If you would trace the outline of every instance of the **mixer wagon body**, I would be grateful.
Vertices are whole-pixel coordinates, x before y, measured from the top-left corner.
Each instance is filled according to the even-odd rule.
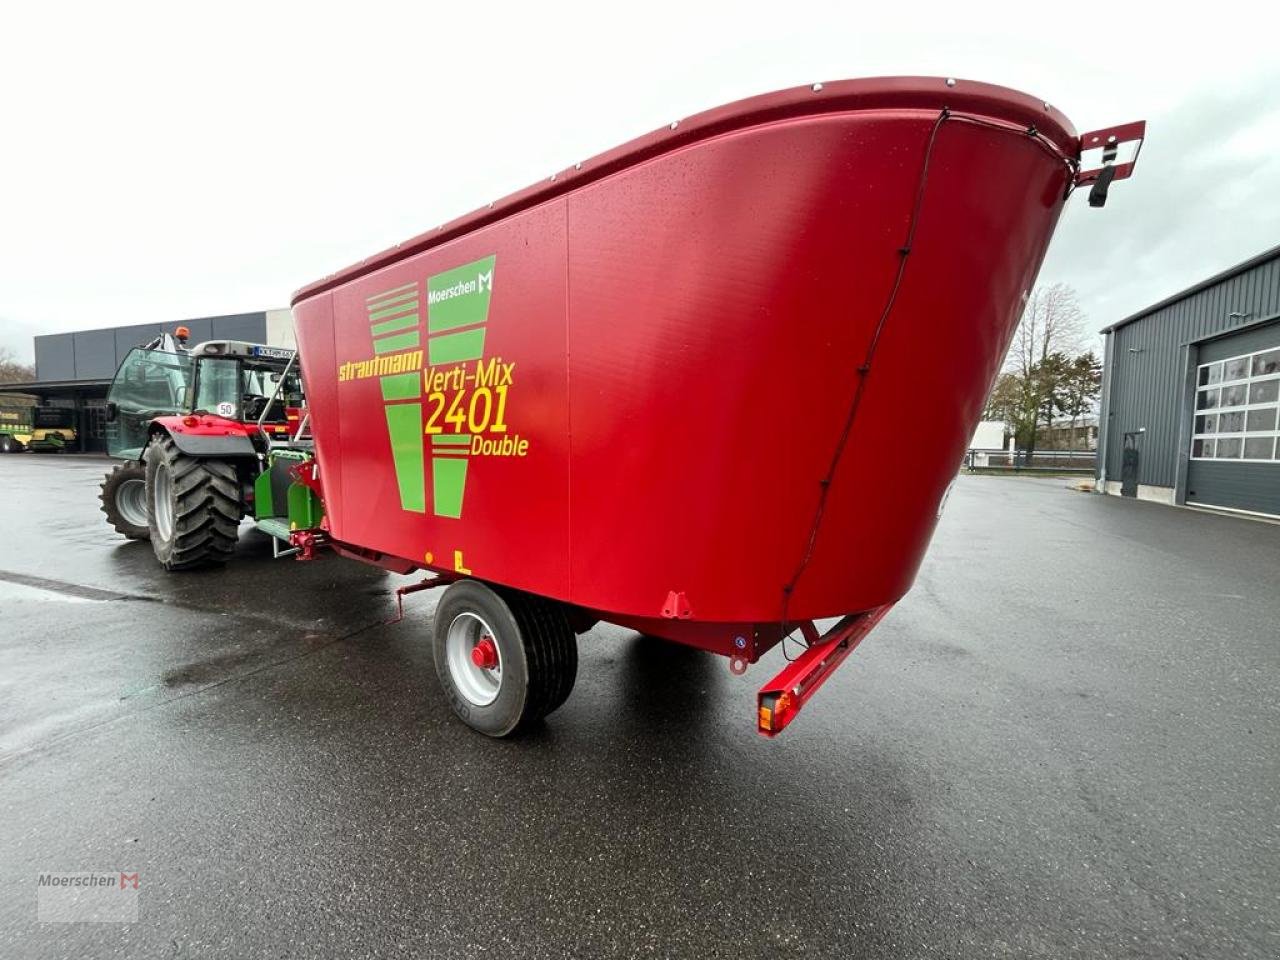
[[[814,664],[849,648],[911,586],[1071,187],[1094,177],[1080,171],[1081,141],[1064,116],[1038,99],[980,83],[911,78],[842,82],[768,94],[679,122],[311,285],[294,296],[294,311],[329,537],[338,549],[403,570],[420,568],[522,591],[566,606],[578,622],[609,621],[753,662],[787,632],[818,618],[847,615],[838,645],[806,628]],[[825,679],[826,665],[801,683]]]

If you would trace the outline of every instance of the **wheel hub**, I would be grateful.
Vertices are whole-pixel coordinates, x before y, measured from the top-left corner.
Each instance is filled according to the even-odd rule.
[[[494,637],[494,630],[476,613],[467,611],[458,614],[451,623],[446,634],[446,662],[451,679],[464,698],[476,706],[487,706],[496,700],[501,689],[503,672],[502,656]]]
[[[492,637],[486,635],[480,638],[471,652],[471,660],[475,666],[485,670],[492,670],[497,667],[499,662],[497,648]]]

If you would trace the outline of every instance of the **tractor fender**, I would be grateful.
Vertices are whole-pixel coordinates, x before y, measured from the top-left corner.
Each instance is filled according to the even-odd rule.
[[[181,453],[195,457],[215,457],[221,459],[240,457],[255,458],[257,453],[249,437],[244,435],[226,435],[220,436],[198,435],[170,432],[169,434]]]
[[[194,433],[169,428],[163,424],[157,423],[153,428],[153,435],[162,433],[170,437],[180,452],[189,456],[224,459],[237,458],[256,458],[257,452],[249,436],[241,433],[226,434]]]

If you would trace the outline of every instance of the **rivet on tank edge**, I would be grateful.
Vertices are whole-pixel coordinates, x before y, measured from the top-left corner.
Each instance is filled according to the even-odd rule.
[[[823,89],[823,85],[821,82],[813,83],[811,88],[813,92],[821,92]]]
[[[672,121],[669,125],[669,129],[673,130],[677,129],[679,121]]]
[[[953,87],[957,84],[955,78],[947,78],[945,82],[946,86]]]

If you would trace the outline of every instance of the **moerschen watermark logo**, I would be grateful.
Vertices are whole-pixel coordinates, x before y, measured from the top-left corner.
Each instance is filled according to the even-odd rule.
[[[122,923],[134,922],[138,919],[141,884],[141,874],[135,871],[110,870],[66,873],[40,873],[37,877],[37,920],[43,923],[73,923],[77,922]]]

